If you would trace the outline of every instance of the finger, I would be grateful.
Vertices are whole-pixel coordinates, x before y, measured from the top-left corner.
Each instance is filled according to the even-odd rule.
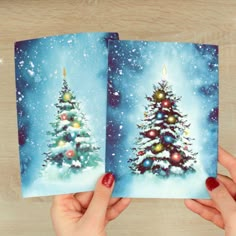
[[[236,204],[233,198],[222,183],[221,183],[214,178],[213,177],[209,177],[206,181],[206,185],[209,193],[212,199],[216,204],[217,207],[221,213],[224,220],[224,222],[226,222],[230,221],[230,217],[236,212]]]
[[[79,202],[76,202],[73,194],[69,194],[65,195],[60,195],[56,196],[53,198],[53,202],[51,208],[51,215],[64,215],[64,214],[66,211],[68,215],[69,210],[70,212],[70,216],[76,216],[76,217],[80,216],[80,211],[81,213],[82,208]]]
[[[65,194],[61,195],[58,195],[54,196],[53,200],[53,204],[61,204],[59,203],[66,201],[64,200],[69,200],[73,198],[73,194]]]
[[[224,222],[222,217],[220,213],[220,212],[213,208],[203,205],[197,201],[188,199],[189,200],[185,200],[185,202],[184,202],[187,208],[191,210],[193,212],[199,215],[206,220],[210,221],[216,225],[217,226],[223,229],[224,227]]]
[[[122,199],[120,198],[112,198],[109,203],[109,207],[113,206],[115,204]]]
[[[104,223],[105,218],[107,210],[111,196],[114,185],[114,175],[110,173],[108,173],[99,178],[99,179],[96,186],[93,197],[87,210],[84,216],[88,221],[92,221],[94,223],[99,225]]]
[[[235,183],[236,181],[236,160],[233,156],[223,149],[224,148],[219,147],[219,160],[220,164],[224,166],[229,172],[231,174],[232,178],[234,181]]]
[[[70,208],[72,207],[74,198],[73,194],[63,194],[65,195],[60,195],[54,196],[52,204],[51,211],[62,210],[63,210],[69,207]],[[78,209],[78,206],[77,207]]]
[[[236,185],[233,181],[232,179],[227,176],[222,175],[218,175],[217,177],[218,181],[219,179],[222,184],[223,182],[223,184],[226,188],[230,194],[234,199],[235,201],[236,199]]]
[[[226,188],[230,194],[234,199],[235,201],[236,199],[236,185],[232,180],[232,179],[227,176],[222,175],[218,175],[217,178],[218,179],[221,181]],[[213,200],[209,199],[211,200],[206,199],[208,200],[202,199],[196,199],[194,200],[202,204],[203,205],[208,206],[214,208],[218,209],[217,208],[216,204]]]
[[[106,216],[108,222],[109,221],[110,221],[118,217],[129,205],[131,201],[131,199],[127,198],[122,198],[112,206],[109,209]]]
[[[76,193],[74,196],[75,198],[80,204],[84,209],[87,209],[88,206],[91,201],[91,200],[93,196],[93,192],[83,192],[79,193]]]
[[[210,199],[209,200],[207,199],[194,199],[195,201],[203,205],[213,208],[217,209],[217,207],[214,201]]]

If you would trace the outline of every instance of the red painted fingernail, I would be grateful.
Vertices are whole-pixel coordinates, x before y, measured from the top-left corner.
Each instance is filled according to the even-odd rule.
[[[111,188],[115,180],[115,178],[113,174],[111,173],[106,173],[103,178],[102,180],[102,184],[108,188]]]
[[[209,177],[206,181],[206,185],[208,190],[211,191],[218,187],[219,186],[219,182],[214,178],[213,177]]]

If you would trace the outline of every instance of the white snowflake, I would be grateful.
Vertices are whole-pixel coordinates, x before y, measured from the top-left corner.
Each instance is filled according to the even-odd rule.
[[[32,68],[34,68],[34,65],[32,61],[29,62],[29,63]]]
[[[35,71],[29,70],[27,71],[30,76],[33,77],[35,73],[33,72]]]
[[[114,92],[113,95],[118,96],[119,96],[119,92]]]
[[[19,63],[22,68],[24,64],[24,61],[20,61]]]

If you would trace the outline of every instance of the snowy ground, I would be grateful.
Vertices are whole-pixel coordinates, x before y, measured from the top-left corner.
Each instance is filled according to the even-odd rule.
[[[199,170],[196,172],[190,173],[183,178],[178,176],[174,177],[164,178],[156,176],[152,174],[147,173],[142,175],[130,174],[123,176],[117,180],[115,189],[113,193],[113,197],[121,197],[146,198],[206,198],[210,198],[205,187],[205,182],[207,175],[203,170]]]
[[[147,173],[141,175],[131,174],[127,174],[122,176],[116,180],[115,188],[113,194],[114,197],[150,198],[210,198],[205,187],[205,181],[208,176],[202,169],[198,169],[196,172],[187,174],[185,177],[176,176],[174,177],[164,178]],[[87,170],[73,175],[69,178],[62,180],[55,178],[58,173],[57,169],[50,168],[50,175],[39,178],[33,182],[31,186],[23,189],[23,197],[27,197],[42,196],[62,194],[80,192],[93,191],[98,178],[104,173],[104,166],[101,165],[94,169]]]
[[[35,180],[32,185],[28,186],[28,187],[23,189],[23,197],[30,197],[41,196],[54,195],[72,193],[90,191],[94,190],[97,180],[104,172],[104,164],[92,169],[87,169],[76,174],[72,174],[70,178],[62,179],[58,179],[58,168],[51,166],[48,170],[48,175],[43,176]]]

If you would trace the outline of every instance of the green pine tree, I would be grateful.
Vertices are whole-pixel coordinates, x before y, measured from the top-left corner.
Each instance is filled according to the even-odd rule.
[[[152,173],[156,175],[165,177],[173,175],[180,175],[182,176],[187,173],[195,171],[194,166],[196,162],[196,157],[197,153],[194,153],[191,149],[193,139],[189,137],[188,132],[190,125],[186,119],[187,116],[182,114],[177,105],[181,98],[175,96],[166,79],[162,79],[158,84],[153,86],[154,90],[152,96],[147,96],[148,105],[145,108],[143,123],[138,125],[139,133],[139,137],[136,138],[135,145],[133,149],[134,155],[137,157],[129,159],[131,172],[138,174],[142,174],[146,172]],[[166,69],[164,66],[163,71],[164,75],[166,75]]]
[[[75,96],[69,87],[66,78],[66,70],[64,69],[63,73],[64,77],[63,81],[63,85],[59,95],[58,103],[54,104],[57,108],[57,112],[55,122],[50,123],[52,127],[52,131],[46,132],[51,138],[50,142],[48,145],[49,150],[45,153],[46,157],[43,166],[45,171],[51,165],[58,167],[58,170],[62,169],[66,170],[67,175],[70,175],[70,173],[77,173],[83,169],[97,167],[101,161],[98,151],[100,149],[96,145],[91,135],[91,132],[88,127],[86,117],[82,112],[79,104],[76,100]]]

